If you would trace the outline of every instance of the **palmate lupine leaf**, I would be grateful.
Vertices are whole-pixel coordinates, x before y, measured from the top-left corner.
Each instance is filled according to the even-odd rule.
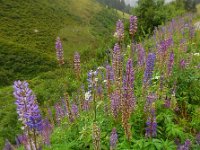
[[[166,133],[168,137],[174,137],[172,138],[178,137],[182,139],[184,138],[184,135],[183,128],[175,124],[171,123],[169,124],[167,124],[166,127]]]

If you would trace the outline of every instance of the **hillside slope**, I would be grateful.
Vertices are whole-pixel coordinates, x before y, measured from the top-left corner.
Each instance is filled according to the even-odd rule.
[[[100,28],[106,32],[110,31],[111,27],[115,22],[118,16],[112,10],[108,10],[94,0],[56,0],[58,1],[50,0],[40,0],[30,1],[32,0],[22,1],[2,0],[0,3],[0,64],[1,77],[0,75],[1,87],[12,83],[14,79],[31,79],[41,72],[45,72],[49,70],[53,70],[56,64],[55,51],[54,47],[55,39],[58,35],[62,38],[66,59],[72,58],[73,52],[76,50],[82,51],[92,49],[94,54],[95,53],[94,49],[98,46],[98,42],[96,42],[102,38],[97,36],[98,28]],[[104,15],[105,22],[102,23],[99,18]],[[22,61],[19,57],[27,59]],[[30,67],[30,62],[32,62]]]
[[[119,18],[117,12],[111,9],[104,8],[104,7],[94,0],[42,0],[31,0],[23,1],[1,0],[0,3],[0,150],[3,145],[5,139],[9,139],[13,144],[15,135],[21,130],[17,124],[17,116],[14,102],[15,100],[12,94],[13,90],[11,86],[14,80],[28,80],[38,86],[33,90],[36,92],[39,102],[43,103],[46,99],[56,100],[59,96],[59,87],[57,80],[61,80],[56,58],[54,45],[56,37],[60,36],[63,43],[65,58],[65,79],[69,79],[71,71],[72,61],[74,51],[78,51],[81,55],[81,61],[84,62],[91,60],[91,57],[94,61],[98,55],[99,51],[105,50],[105,44],[103,45],[103,40],[107,40],[111,32],[113,32],[116,21]],[[43,94],[45,93],[48,95],[51,93],[56,93],[52,98]],[[66,84],[74,84],[73,78]]]

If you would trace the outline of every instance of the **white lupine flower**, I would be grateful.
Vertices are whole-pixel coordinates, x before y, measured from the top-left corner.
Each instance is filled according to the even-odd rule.
[[[117,32],[115,32],[113,36],[116,38],[118,37],[117,34]]]
[[[193,53],[194,56],[199,56],[200,54],[200,53]]]
[[[104,80],[103,83],[107,83],[107,80]]]
[[[100,66],[97,68],[98,70],[105,69],[104,67]]]
[[[86,101],[90,100],[91,94],[91,92],[89,91],[85,93],[85,99]]]

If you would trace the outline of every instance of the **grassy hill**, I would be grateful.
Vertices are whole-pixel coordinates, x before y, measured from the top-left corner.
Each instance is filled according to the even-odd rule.
[[[110,9],[106,8],[94,0],[33,0],[22,1],[2,0],[0,2],[0,119],[0,149],[3,144],[5,139],[7,138],[13,142],[14,141],[14,137],[20,130],[17,124],[17,115],[15,111],[14,99],[12,95],[12,88],[11,86],[14,80],[28,80],[35,86],[34,91],[37,95],[39,102],[42,103],[46,100],[56,101],[59,96],[59,87],[58,82],[67,81],[67,85],[72,85],[68,91],[73,91],[77,85],[71,73],[73,55],[74,51],[79,51],[81,55],[81,61],[86,65],[82,66],[83,69],[88,67],[91,68],[96,62],[96,58],[104,57],[104,52],[107,47],[103,40],[108,40],[112,34],[116,21],[123,13]],[[65,58],[65,79],[61,79],[60,72],[57,64],[55,52],[55,40],[57,36],[60,36],[63,43]],[[55,93],[50,96],[49,97],[49,93]],[[86,63],[89,61],[94,63]]]
[[[56,63],[54,43],[57,36],[60,36],[63,42],[66,61],[73,57],[72,56],[74,51],[81,51],[81,53],[87,50],[92,50],[91,56],[95,56],[96,52],[95,50],[101,43],[102,36],[104,37],[112,30],[118,15],[116,12],[105,8],[94,0],[56,0],[58,1],[50,0],[37,0],[33,1],[31,0],[23,1],[1,0],[0,3],[0,70],[0,76],[1,86],[10,85],[14,79],[30,79],[36,76],[42,72],[50,71],[55,69]],[[96,34],[100,31],[105,31],[100,34]]]

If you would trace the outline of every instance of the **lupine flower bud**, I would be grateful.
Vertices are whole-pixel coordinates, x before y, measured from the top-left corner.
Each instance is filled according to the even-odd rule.
[[[96,121],[93,125],[93,138],[94,150],[100,150],[101,149],[100,146],[100,129],[97,124]]]
[[[122,41],[124,38],[124,25],[122,21],[123,20],[118,20],[116,26],[116,30],[115,35],[118,40],[118,41]]]
[[[148,85],[150,81],[151,82],[152,75],[153,73],[154,67],[156,56],[154,53],[149,53],[147,59],[146,63],[146,67],[143,81],[146,86],[147,83]]]
[[[61,40],[60,41],[60,37],[57,37],[55,45],[56,51],[57,59],[60,65],[63,65],[64,63],[64,53]]]
[[[143,65],[145,62],[145,51],[141,44],[139,44],[137,45],[138,53],[138,64],[139,66],[143,66]]]
[[[130,21],[129,34],[132,36],[134,36],[135,32],[136,34],[137,28],[137,17],[135,16],[130,16]]]
[[[74,67],[76,75],[79,79],[80,76],[80,72],[81,70],[80,63],[80,56],[78,52],[75,52],[74,57]]]
[[[174,62],[174,53],[172,52],[171,51],[169,60],[168,65],[168,75],[170,75],[171,74]]]
[[[111,133],[110,140],[110,149],[113,150],[116,148],[117,140],[118,142],[118,137],[117,133],[116,128],[113,128]]]

